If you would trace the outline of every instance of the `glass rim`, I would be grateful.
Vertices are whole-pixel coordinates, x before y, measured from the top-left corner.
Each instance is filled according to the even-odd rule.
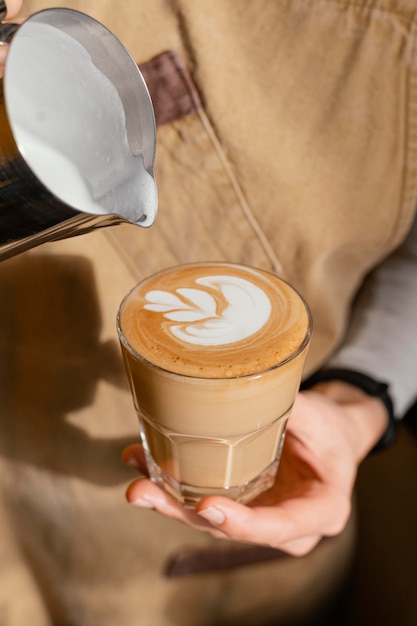
[[[171,376],[176,376],[193,380],[221,381],[256,378],[264,375],[276,369],[281,368],[297,358],[309,345],[313,331],[313,320],[310,308],[306,300],[295,287],[286,280],[271,271],[252,266],[242,263],[214,261],[198,262],[177,264],[155,272],[138,281],[126,294],[123,298],[118,308],[116,320],[116,326],[120,343],[129,351],[134,358],[148,366]],[[130,344],[125,336],[121,326],[121,317],[124,306],[131,294],[143,283],[159,275],[176,268],[180,269],[194,266],[207,266],[238,267],[251,270],[270,275],[287,285],[291,290],[295,292],[302,302],[307,315],[307,329],[302,341],[292,353],[283,360],[270,366],[256,372],[227,376],[201,376],[172,371],[172,370],[154,363],[150,361],[137,352]]]

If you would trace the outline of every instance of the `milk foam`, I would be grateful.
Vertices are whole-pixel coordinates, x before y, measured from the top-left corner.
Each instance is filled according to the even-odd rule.
[[[76,164],[67,156],[44,141],[40,140],[20,126],[16,133],[19,138],[22,153],[39,180],[59,199],[77,210],[96,215],[120,214],[134,222],[137,212],[144,217],[138,221],[145,226],[147,221],[152,222],[156,204],[156,187],[153,177],[145,170],[141,156],[130,155],[130,159],[125,162],[126,171],[117,173],[114,182],[115,188],[100,194],[100,188],[94,189],[91,183]]]
[[[32,169],[42,183],[62,201],[66,202],[70,206],[89,213],[100,214],[106,213],[104,209],[92,199],[91,192],[76,165],[60,152],[44,142],[40,141],[30,133],[20,128],[18,133],[22,148],[22,152],[28,162],[31,163]]]
[[[169,268],[141,282],[126,297],[119,311],[119,330],[127,343],[137,356],[168,371],[193,377],[226,378],[256,374],[292,359],[303,350],[309,339],[311,332],[309,312],[302,298],[292,287],[271,273],[236,264],[220,263],[202,263]]]
[[[230,344],[247,338],[259,331],[269,319],[271,312],[271,301],[263,290],[247,280],[236,276],[214,275],[196,279],[196,283],[204,288],[175,288],[176,295],[170,291],[154,290],[146,293],[145,300],[152,304],[145,304],[144,309],[162,313],[167,320],[184,323],[177,325],[170,325],[167,330],[184,342],[202,346]],[[224,307],[220,307],[217,296],[221,296],[226,303]]]
[[[58,198],[76,210],[94,214],[115,214],[145,226],[151,225],[155,217],[157,202],[156,186],[153,177],[145,168],[142,155],[133,152],[129,142],[125,109],[118,89],[97,65],[82,44],[66,32],[47,24],[31,22],[29,29],[23,28],[12,47],[5,78],[13,132],[20,151],[37,178]]]

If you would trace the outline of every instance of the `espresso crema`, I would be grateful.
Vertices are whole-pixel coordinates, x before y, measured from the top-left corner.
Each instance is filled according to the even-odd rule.
[[[286,361],[304,349],[310,338],[311,321],[305,302],[291,286],[271,273],[235,264],[205,263],[172,268],[153,275],[138,285],[126,296],[119,313],[119,326],[131,349],[145,360],[168,371],[188,376],[207,378],[226,378],[256,374]]]

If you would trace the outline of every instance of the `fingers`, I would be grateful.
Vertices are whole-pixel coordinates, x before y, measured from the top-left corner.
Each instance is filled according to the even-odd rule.
[[[147,467],[144,450],[142,444],[131,444],[125,448],[122,452],[122,461],[127,465],[136,469],[146,476],[148,474]]]
[[[224,536],[222,532],[218,530],[205,520],[198,516],[196,512],[186,509],[172,497],[149,480],[144,478],[135,481],[128,486],[126,493],[126,499],[132,505],[148,509],[154,509],[171,518],[185,523],[200,530],[204,530],[215,536]],[[144,450],[142,444],[133,444],[126,447],[122,453],[122,461],[127,465],[136,469],[147,477],[148,473]]]
[[[6,2],[6,6],[7,12],[6,19],[11,19],[16,16],[19,12],[22,6],[22,0],[7,0]]]
[[[337,503],[336,499],[332,499],[333,507],[325,497],[322,503],[316,498],[309,503],[303,498],[287,502],[283,505],[269,507],[259,506],[253,507],[240,504],[224,498],[208,497],[202,500],[195,511],[182,507],[176,500],[147,479],[140,479],[130,485],[126,495],[128,502],[136,506],[153,509],[166,516],[185,523],[194,528],[208,532],[213,536],[243,542],[270,546],[284,551],[295,556],[301,556],[307,554],[319,543],[323,536],[332,536],[340,533],[346,525],[350,512],[350,506],[344,502]]]
[[[320,542],[324,538],[318,535],[315,535],[310,537],[306,537],[289,542],[284,544],[279,548],[283,551],[292,556],[299,557],[304,556],[310,553]]]
[[[215,536],[223,538],[224,534],[198,515],[194,510],[185,508],[171,496],[148,479],[143,478],[135,481],[130,484],[126,492],[126,498],[129,503],[135,506],[148,509],[153,509],[170,518],[184,523],[193,528],[206,531]]]
[[[332,536],[340,533],[346,524],[350,514],[350,502],[348,498],[331,489],[323,488],[309,494],[303,494],[300,498],[295,497],[272,506],[245,506],[223,498],[207,498],[201,501],[198,507],[199,515],[211,522],[230,538],[240,541],[262,544],[292,552],[307,549],[311,546],[316,544],[322,536]]]

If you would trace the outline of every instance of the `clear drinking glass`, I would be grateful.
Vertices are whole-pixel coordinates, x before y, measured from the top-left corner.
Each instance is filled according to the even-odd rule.
[[[222,495],[246,503],[273,485],[284,440],[286,426],[295,397],[298,391],[312,330],[311,316],[307,304],[293,288],[273,274],[241,265],[206,263],[171,268],[146,279],[134,287],[123,300],[118,313],[118,332],[127,373],[139,422],[150,478],[186,506],[193,507],[205,495]]]

